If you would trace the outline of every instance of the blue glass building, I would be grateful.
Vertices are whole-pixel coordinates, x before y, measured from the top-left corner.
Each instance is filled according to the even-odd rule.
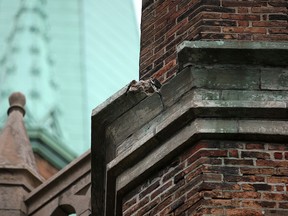
[[[21,91],[26,95],[28,103],[26,108],[27,112],[25,117],[28,130],[34,150],[58,167],[62,167],[74,157],[82,153],[90,147],[90,118],[91,110],[130,81],[138,78],[139,34],[138,25],[132,0],[125,1],[107,0],[0,0],[0,113],[1,119],[6,119],[7,97],[14,91]]]

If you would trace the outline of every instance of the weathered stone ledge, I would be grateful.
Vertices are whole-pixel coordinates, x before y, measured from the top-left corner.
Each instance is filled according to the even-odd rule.
[[[148,96],[143,92],[129,92],[126,86],[92,112],[92,194],[94,214],[101,215],[114,215],[121,207],[121,196],[162,165],[175,156],[185,148],[200,139],[243,140],[250,140],[283,142],[288,140],[287,113],[288,99],[288,83],[287,60],[288,54],[287,43],[271,43],[199,42],[184,42],[178,50],[178,60],[180,64],[180,70],[177,75],[163,86],[160,91]]]
[[[116,182],[116,191],[126,190],[129,188],[129,184],[134,185],[134,181],[141,181],[147,172],[152,173],[152,168],[156,170],[160,163],[164,163],[164,160],[168,160],[177,154],[176,152],[181,148],[193,145],[194,142],[200,139],[209,139],[209,137],[214,137],[223,140],[228,140],[230,139],[235,140],[239,139],[243,140],[272,141],[283,142],[288,139],[288,126],[286,121],[245,120],[232,120],[210,119],[197,119],[184,128],[171,139],[160,145],[159,144],[151,154],[142,154],[141,160],[136,164],[119,175]],[[107,164],[110,169],[112,164]]]
[[[177,48],[179,64],[180,71],[188,65],[203,64],[213,65],[218,64],[252,65],[273,66],[287,66],[288,59],[288,42],[260,42],[238,41],[183,41]]]
[[[71,198],[73,196],[73,192],[77,191],[77,185],[81,181],[80,187],[78,186],[79,191],[83,185],[83,181],[90,185],[91,183],[91,154],[90,150],[81,156],[73,161],[49,180],[42,184],[26,197],[25,200],[29,214],[34,215],[46,215],[42,213],[44,212],[46,213],[53,210],[59,205],[63,202],[63,205],[73,201]],[[70,190],[72,189],[70,201],[63,199],[63,198],[68,190]],[[64,195],[61,196],[62,192]],[[45,205],[45,208],[42,207]],[[38,211],[39,209],[40,213]]]

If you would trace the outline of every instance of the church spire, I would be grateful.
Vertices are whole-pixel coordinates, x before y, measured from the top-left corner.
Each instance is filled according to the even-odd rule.
[[[10,107],[8,109],[8,118],[4,127],[0,135],[0,192],[1,196],[0,201],[0,215],[27,215],[27,209],[24,204],[24,197],[35,188],[42,183],[42,179],[38,173],[36,166],[35,160],[23,121],[25,111],[24,107],[26,102],[25,97],[21,92],[17,92],[10,95],[9,100]]]
[[[26,130],[23,120],[25,113],[24,107],[26,102],[25,97],[21,92],[17,92],[12,94],[9,98],[9,102],[10,106],[8,110],[8,118],[4,127],[0,135],[0,168],[15,170],[25,170],[29,172],[39,181],[41,178],[38,173],[34,156]]]

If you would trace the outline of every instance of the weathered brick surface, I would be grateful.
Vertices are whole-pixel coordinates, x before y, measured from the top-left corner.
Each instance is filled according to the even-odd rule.
[[[288,212],[288,195],[287,191],[288,177],[288,160],[283,156],[288,154],[287,144],[278,144],[250,142],[222,141],[209,141],[203,140],[188,148],[172,161],[160,170],[152,174],[151,177],[124,196],[122,210],[124,216],[141,215],[233,215],[276,215],[286,215]],[[282,158],[277,156],[281,154]]]
[[[241,0],[150,0],[143,5],[142,22],[141,50],[140,65],[140,78],[143,79],[153,76],[164,82],[176,74],[177,69],[176,56],[176,46],[184,40],[231,40],[254,41],[288,41],[288,35],[287,9],[288,3],[286,0],[265,0],[261,1]]]

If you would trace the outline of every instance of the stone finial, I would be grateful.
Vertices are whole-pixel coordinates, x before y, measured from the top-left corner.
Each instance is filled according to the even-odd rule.
[[[24,197],[35,188],[42,183],[42,178],[38,172],[37,165],[35,159],[23,119],[25,112],[24,108],[25,104],[25,96],[19,92],[15,92],[9,98],[10,106],[8,110],[8,116],[5,125],[0,134],[0,168],[1,172],[0,177],[0,215],[27,215],[27,210],[24,201]]]
[[[8,115],[10,114],[12,110],[16,109],[20,111],[23,115],[24,117],[25,113],[25,109],[24,107],[26,103],[26,99],[24,95],[20,92],[15,92],[11,94],[9,98],[9,102],[10,106],[7,113],[8,113]]]
[[[5,125],[2,130],[0,134],[0,168],[8,167],[14,170],[24,170],[31,173],[36,179],[35,184],[41,182],[41,177],[38,172],[36,163],[35,159],[27,132],[25,126],[23,119],[25,112],[24,108],[26,101],[25,96],[19,92],[15,92],[10,95],[9,100],[10,106],[8,110],[8,117]],[[31,185],[35,185],[32,182]],[[0,183],[1,186],[1,180]],[[1,210],[0,213],[1,216]]]

